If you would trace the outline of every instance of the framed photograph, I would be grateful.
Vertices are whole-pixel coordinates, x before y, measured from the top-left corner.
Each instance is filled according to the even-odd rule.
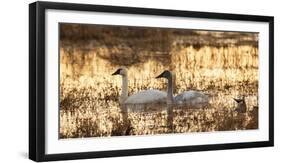
[[[45,161],[124,156],[182,152],[273,146],[274,128],[273,112],[274,84],[273,80],[274,18],[270,16],[244,15],[159,9],[47,2],[36,2],[29,5],[29,158],[35,161]]]

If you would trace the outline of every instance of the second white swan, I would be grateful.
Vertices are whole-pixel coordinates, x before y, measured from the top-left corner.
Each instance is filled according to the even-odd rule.
[[[179,104],[198,107],[203,107],[208,105],[209,101],[208,96],[201,92],[196,91],[192,90],[190,91],[186,91],[174,97],[173,94],[173,77],[171,72],[167,70],[166,70],[156,77],[157,78],[164,78],[168,80],[167,99],[166,97],[167,103],[168,104]]]

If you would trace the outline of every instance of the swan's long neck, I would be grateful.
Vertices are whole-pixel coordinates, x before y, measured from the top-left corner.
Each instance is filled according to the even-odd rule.
[[[125,101],[128,97],[128,79],[127,75],[122,75],[122,87],[120,99],[120,103],[124,103]]]
[[[171,75],[168,79],[168,83],[167,94],[167,104],[172,104],[173,102],[173,79]]]

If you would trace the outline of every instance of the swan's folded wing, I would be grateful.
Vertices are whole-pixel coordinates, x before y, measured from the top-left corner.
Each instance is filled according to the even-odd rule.
[[[182,104],[181,103],[191,104],[204,103],[208,103],[208,96],[203,93],[195,91],[186,91],[182,93],[177,95],[175,98],[176,103]]]
[[[127,98],[127,101],[126,99],[125,104],[140,104],[157,103],[166,102],[167,94],[164,92],[157,90],[145,90],[134,94]]]

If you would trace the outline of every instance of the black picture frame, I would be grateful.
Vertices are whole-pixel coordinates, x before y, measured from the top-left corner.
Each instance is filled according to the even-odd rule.
[[[204,12],[184,11],[160,9],[142,8],[109,6],[65,3],[45,2],[35,2],[29,5],[29,159],[36,161],[50,161],[61,160],[80,159],[93,158],[108,157],[125,156],[140,155],[184,152],[216,150],[229,149],[244,148],[263,147],[274,146],[274,141],[274,69],[274,17],[268,16],[247,15],[216,13]],[[45,103],[45,78],[45,54],[45,11],[48,9],[76,11],[87,11],[132,14],[170,16],[181,17],[204,18],[211,19],[248,21],[261,22],[269,22],[269,57],[269,107],[269,141],[223,144],[187,146],[150,148],[148,149],[139,149],[125,150],[89,152],[78,153],[48,154],[45,153]]]

